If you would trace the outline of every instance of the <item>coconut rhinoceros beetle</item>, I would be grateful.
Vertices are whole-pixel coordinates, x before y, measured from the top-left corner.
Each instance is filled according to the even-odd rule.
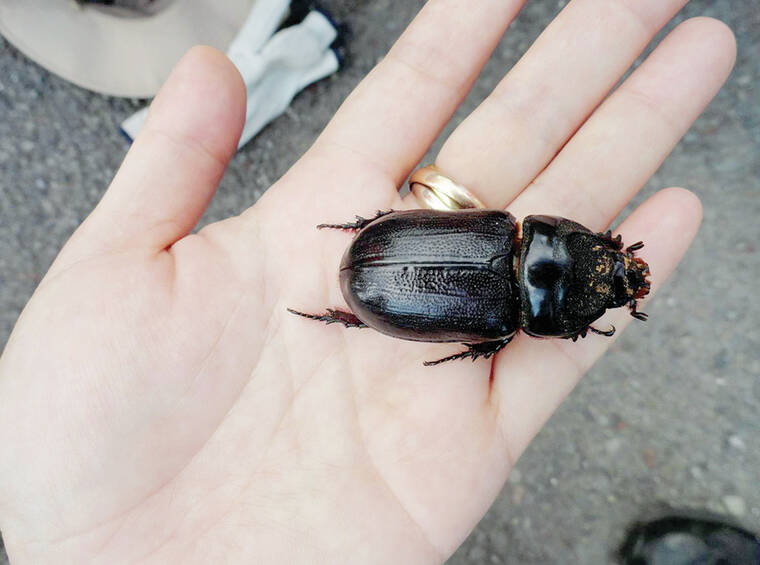
[[[637,300],[649,294],[648,264],[633,254],[644,246],[640,241],[624,249],[620,236],[612,237],[610,232],[596,233],[577,223],[562,217],[535,215],[524,218],[520,239],[517,220],[510,213],[496,210],[472,210],[454,211],[415,210],[379,212],[376,217],[343,224],[322,224],[317,227],[359,231],[342,258],[339,277],[342,293],[352,312],[329,309],[325,314],[315,315],[288,309],[292,313],[316,320],[358,328],[369,327],[389,336],[408,340],[431,342],[462,342],[467,350],[424,365],[465,358],[490,357],[507,345],[519,329],[532,336],[576,339],[590,332],[608,336],[614,335],[615,327],[603,331],[590,326],[609,308],[628,306],[632,316],[643,321],[647,315],[637,311]]]

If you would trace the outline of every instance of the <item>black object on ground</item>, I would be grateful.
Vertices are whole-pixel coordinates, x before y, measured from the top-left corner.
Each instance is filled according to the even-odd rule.
[[[650,521],[637,523],[632,527],[619,551],[619,558],[624,565],[760,565],[760,538],[739,526],[718,515],[681,513],[675,512]]]

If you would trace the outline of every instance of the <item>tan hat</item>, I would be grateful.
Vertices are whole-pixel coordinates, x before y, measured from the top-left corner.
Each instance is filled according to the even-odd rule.
[[[47,69],[82,87],[111,95],[133,97],[150,97],[155,94],[181,56],[193,45],[206,44],[225,50],[245,21],[255,0],[163,0],[165,7],[153,15],[141,17],[125,17],[102,6],[81,4],[73,0],[0,0],[0,33],[26,55]]]

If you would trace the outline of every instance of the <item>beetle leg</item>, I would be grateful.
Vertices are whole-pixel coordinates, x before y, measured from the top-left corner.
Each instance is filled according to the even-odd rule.
[[[646,321],[648,318],[648,314],[641,312],[637,311],[637,301],[632,299],[629,303],[630,313],[633,317],[641,321]]]
[[[570,339],[574,342],[576,342],[580,336],[580,338],[585,338],[587,334],[589,328],[584,328],[574,335],[566,336],[566,339]]]
[[[633,255],[633,252],[637,251],[643,248],[644,246],[644,242],[643,244],[642,240],[631,245],[626,248],[626,253],[631,256]]]
[[[325,322],[326,324],[339,323],[343,324],[346,328],[366,328],[368,326],[352,313],[327,308],[326,314],[321,315],[309,314],[301,312],[288,308],[287,310],[291,313],[310,319]]]
[[[597,234],[600,238],[612,248],[619,251],[623,248],[622,236],[619,234],[613,238],[612,234],[612,230],[607,231],[602,233]]]
[[[591,326],[589,326],[581,330],[577,333],[573,335],[567,336],[566,339],[571,339],[574,343],[580,338],[585,338],[589,331],[596,334],[605,336],[609,337],[615,334],[616,328],[612,324],[610,330],[600,330]]]
[[[481,357],[488,359],[502,349],[512,340],[514,336],[509,337],[501,340],[472,344],[465,344],[468,348],[467,350],[435,361],[426,361],[422,364],[426,366],[434,366],[449,361],[460,359],[464,359],[470,357],[474,361]]]
[[[600,330],[591,326],[588,327],[588,330],[598,335],[602,335],[605,336],[610,337],[614,335],[616,331],[615,325],[611,325],[611,328],[608,330]]]
[[[374,221],[384,216],[393,212],[393,210],[383,211],[378,210],[374,218],[367,219],[357,215],[356,217],[356,221],[342,224],[319,224],[316,229],[325,229],[325,228],[346,230],[353,231],[357,231],[362,229]]]

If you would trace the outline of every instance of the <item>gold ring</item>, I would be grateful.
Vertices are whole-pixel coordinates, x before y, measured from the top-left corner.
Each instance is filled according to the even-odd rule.
[[[437,210],[455,210],[477,208],[485,208],[484,204],[471,192],[463,186],[442,174],[435,165],[428,165],[414,172],[409,181],[410,189],[421,206],[425,208]]]

